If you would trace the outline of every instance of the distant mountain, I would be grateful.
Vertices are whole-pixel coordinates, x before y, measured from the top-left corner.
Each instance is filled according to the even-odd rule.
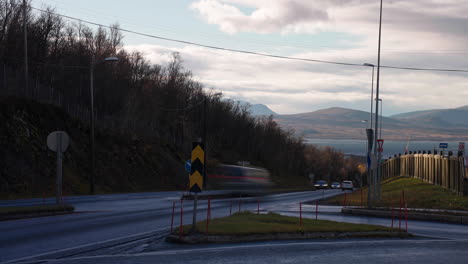
[[[448,127],[446,126],[464,127],[468,126],[468,106],[464,106],[459,108],[447,109],[438,109],[412,112],[395,115],[390,117],[397,119],[420,124],[425,126],[438,127]]]
[[[379,118],[379,126],[382,126],[382,138],[396,140],[406,140],[409,136],[414,140],[446,140],[453,139],[455,140],[468,138],[468,109],[457,108],[459,109],[434,110],[420,111],[401,114],[395,116]],[[312,112],[289,115],[281,115],[275,116],[275,119],[280,126],[286,129],[293,129],[297,134],[307,138],[340,139],[365,139],[365,129],[370,125],[368,112],[344,108],[335,107]],[[372,118],[374,121],[375,115]]]
[[[249,105],[249,109],[250,113],[254,116],[267,116],[272,115],[276,116],[277,114],[265,105],[263,104],[251,104],[245,101],[240,100],[236,101],[241,105]]]

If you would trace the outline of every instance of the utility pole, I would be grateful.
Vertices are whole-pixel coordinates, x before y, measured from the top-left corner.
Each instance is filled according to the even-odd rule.
[[[381,39],[381,35],[382,13],[382,5],[383,0],[381,0],[380,3],[380,14],[379,27],[378,50],[378,57],[377,72],[376,95],[376,107],[375,114],[376,112],[375,121],[375,127],[374,156],[377,156],[377,150],[378,130],[379,123],[378,122],[379,104],[380,72],[380,61]],[[376,164],[375,175],[374,180],[375,178],[376,186],[376,199],[380,201],[380,160],[377,160]]]
[[[26,0],[23,0],[23,23],[24,43],[24,83],[25,81],[24,90],[24,95],[27,95],[29,89],[28,88],[28,53],[27,34],[27,5]]]
[[[202,141],[204,145],[204,153],[203,176],[203,188],[206,187],[206,160],[207,144],[206,140],[207,128],[207,106],[208,94],[205,95],[204,104],[204,120],[203,133],[203,137]]]
[[[94,71],[94,55],[92,55],[90,67],[90,126],[91,130],[90,134],[91,138],[91,165],[90,186],[90,194],[93,195],[94,193],[95,170],[95,145],[94,124]]]

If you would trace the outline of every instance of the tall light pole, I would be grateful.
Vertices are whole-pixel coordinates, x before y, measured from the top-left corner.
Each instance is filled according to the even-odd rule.
[[[24,44],[24,91],[24,95],[26,96],[28,92],[28,65],[28,56],[27,27],[27,5],[26,0],[23,0],[23,24]]]
[[[377,142],[378,120],[378,112],[379,98],[380,76],[380,60],[381,40],[381,36],[382,14],[382,8],[383,0],[381,0],[380,3],[380,10],[379,27],[378,48],[378,56],[377,73],[376,94],[376,108],[375,113],[377,113],[375,116],[375,135],[376,135],[374,140],[374,156],[377,156]],[[375,180],[376,178],[376,187],[377,199],[380,200],[380,164],[376,163],[377,166],[375,171],[376,175]]]
[[[369,117],[370,123],[370,127],[372,130],[372,122],[373,104],[373,91],[374,75],[374,71],[375,65],[373,64],[368,63],[364,63],[363,66],[372,67],[372,75],[371,92],[371,98],[370,103],[371,101],[370,110],[370,119]]]
[[[90,120],[90,124],[91,150],[91,166],[90,189],[90,194],[94,194],[95,190],[94,186],[95,176],[95,142],[94,123],[95,119],[94,104],[94,66],[101,62],[110,62],[120,60],[116,57],[108,57],[101,61],[97,63],[95,61],[94,54],[91,59],[90,68]]]
[[[376,143],[372,141],[374,141],[377,135],[374,136],[372,131],[373,127],[372,123],[373,107],[373,102],[374,100],[373,95],[374,73],[375,65],[370,63],[363,63],[363,66],[372,67],[371,87],[370,110],[370,128],[366,132],[368,145],[367,152],[367,158],[368,192],[368,207],[371,208],[372,206],[372,201],[375,194],[375,183],[376,181],[374,173],[375,169],[374,170],[375,159],[371,159],[372,145],[376,146]],[[370,161],[374,160],[374,162]]]
[[[381,101],[380,102],[380,126],[379,139],[382,139],[382,131],[383,115],[383,100],[381,98],[377,100]]]

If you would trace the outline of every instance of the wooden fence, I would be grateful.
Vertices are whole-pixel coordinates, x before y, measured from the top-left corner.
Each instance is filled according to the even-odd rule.
[[[418,178],[428,183],[441,186],[458,194],[459,195],[463,195],[464,191],[464,186],[467,182],[465,169],[464,158],[463,156],[452,156],[449,152],[449,156],[445,156],[436,154],[408,154],[399,156],[395,156],[387,160],[381,165],[382,177],[383,180],[397,176],[405,176]]]

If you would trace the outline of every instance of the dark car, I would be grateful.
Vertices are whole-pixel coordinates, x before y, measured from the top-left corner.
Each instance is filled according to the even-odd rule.
[[[317,181],[314,186],[315,188],[320,189],[327,189],[328,187],[328,183],[326,181],[322,180],[318,181]]]

